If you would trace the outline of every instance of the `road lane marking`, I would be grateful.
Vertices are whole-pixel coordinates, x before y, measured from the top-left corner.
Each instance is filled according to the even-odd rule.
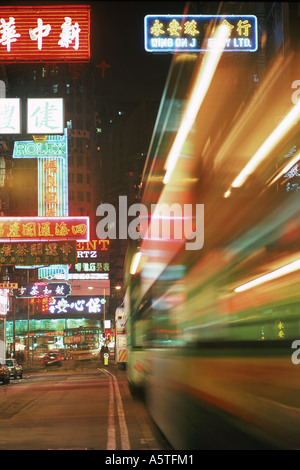
[[[113,411],[114,405],[114,396],[112,388],[112,382],[114,387],[117,405],[118,417],[120,431],[121,445],[122,450],[130,450],[129,436],[128,433],[123,406],[120,392],[117,380],[115,376],[105,369],[99,369],[110,377],[109,402],[109,418],[107,450],[116,450],[115,431],[114,423],[110,422],[112,418],[114,422],[114,415]],[[108,449],[108,445],[110,446]]]
[[[114,399],[113,382],[111,377],[109,377],[109,395],[108,416],[108,420],[107,441],[107,450],[115,450],[116,446],[116,434],[114,418]]]

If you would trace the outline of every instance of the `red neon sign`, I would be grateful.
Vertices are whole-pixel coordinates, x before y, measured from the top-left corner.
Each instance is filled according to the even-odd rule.
[[[0,7],[0,62],[81,62],[89,61],[90,57],[90,5],[49,5],[47,6],[32,6]]]
[[[83,241],[89,241],[89,217],[0,217],[0,242],[5,242],[48,241],[70,240]]]

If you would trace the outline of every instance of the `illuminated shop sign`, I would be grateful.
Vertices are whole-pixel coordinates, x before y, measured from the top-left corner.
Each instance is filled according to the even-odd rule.
[[[42,282],[35,282],[37,283],[32,283],[20,285],[18,288],[13,290],[13,293],[16,298],[26,298],[45,297],[49,297],[53,298],[57,297],[62,298],[60,297],[65,297],[71,294],[71,287],[68,283],[60,282],[61,283],[55,282],[48,283]]]
[[[21,125],[20,98],[0,98],[0,134],[21,134]]]
[[[39,215],[43,215],[51,217],[62,216],[67,214],[68,205],[67,176],[67,164],[65,159],[57,158],[51,158],[47,159],[38,159],[39,186],[38,197],[39,211]]]
[[[89,217],[5,217],[1,217],[0,224],[0,242],[15,242],[38,241],[59,241],[68,240],[87,241],[89,238]]]
[[[49,142],[48,140],[45,142],[23,141],[15,141],[14,143],[13,158],[47,158],[52,156],[59,157],[66,157],[66,147],[65,142],[55,141]]]
[[[7,243],[0,243],[0,265],[6,265],[35,266],[43,264],[52,264],[73,263],[77,261],[76,246],[76,241],[62,241],[58,242],[39,242],[35,243],[31,242]]]
[[[84,273],[105,272],[109,272],[109,263],[105,262],[104,263],[100,262],[78,262],[73,265],[75,266],[70,267],[70,273],[73,272],[78,273],[82,272]]]
[[[69,270],[68,265],[59,264],[51,266],[46,266],[39,268],[38,273],[38,278],[41,279],[63,279],[67,280],[68,278],[68,272]]]
[[[85,342],[97,342],[98,340],[98,339],[97,335],[89,335],[85,334],[87,335],[66,336],[64,336],[64,344],[77,344]]]
[[[32,297],[29,302],[31,303],[29,304],[33,304],[37,305],[41,312],[42,313],[44,313],[48,311],[49,309],[49,297],[43,296],[39,296],[41,297]]]
[[[79,272],[75,273],[73,272],[69,272],[68,277],[69,280],[109,280],[109,273],[101,272]]]
[[[77,254],[78,258],[96,258],[98,254],[98,250],[99,251],[103,252],[108,250],[110,244],[110,240],[104,239],[99,239],[95,240],[91,240],[87,242],[78,242],[77,245]]]
[[[67,189],[68,185],[68,142],[67,129],[64,129],[64,135],[49,135],[41,142],[37,137],[37,141],[18,141],[14,142],[13,158],[38,158],[38,216],[59,217],[68,215],[68,193]]]
[[[38,6],[26,6],[0,7],[0,56],[1,62],[85,62],[90,60],[90,5],[52,5]]]
[[[3,316],[7,314],[9,302],[9,290],[7,289],[0,289],[0,315],[4,315]]]
[[[63,108],[63,98],[29,98],[27,101],[27,133],[32,134],[62,134],[64,129]]]
[[[207,29],[212,22],[218,24],[226,24],[230,29],[230,36],[227,40],[224,49],[225,52],[239,51],[252,52],[257,50],[257,18],[252,15],[232,15],[228,16],[220,15],[147,15],[144,19],[144,46],[146,51],[151,52],[199,52],[213,49],[214,45],[214,39],[206,36]]]
[[[106,299],[103,297],[86,297],[82,298],[78,297],[69,297],[66,299],[56,299],[54,298],[49,306],[49,313],[54,314],[88,314],[101,313],[103,310],[103,306],[106,302]]]
[[[72,263],[69,267],[69,279],[109,279],[109,248],[110,240],[102,239],[92,240],[86,242],[77,242],[77,263]]]

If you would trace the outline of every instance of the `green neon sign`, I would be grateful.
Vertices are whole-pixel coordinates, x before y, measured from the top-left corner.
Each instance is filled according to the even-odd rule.
[[[14,144],[13,158],[40,158],[52,156],[59,157],[67,157],[67,147],[65,141],[47,141],[43,142],[25,141],[16,141]]]

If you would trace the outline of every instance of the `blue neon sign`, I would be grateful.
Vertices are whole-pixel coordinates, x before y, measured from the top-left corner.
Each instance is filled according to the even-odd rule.
[[[257,17],[253,15],[150,15],[144,17],[144,42],[145,50],[149,52],[198,52],[210,50],[214,47],[214,39],[206,36],[207,29],[212,21],[216,24],[226,24],[230,29],[230,36],[227,40],[224,48],[224,52],[253,52],[257,50]]]

